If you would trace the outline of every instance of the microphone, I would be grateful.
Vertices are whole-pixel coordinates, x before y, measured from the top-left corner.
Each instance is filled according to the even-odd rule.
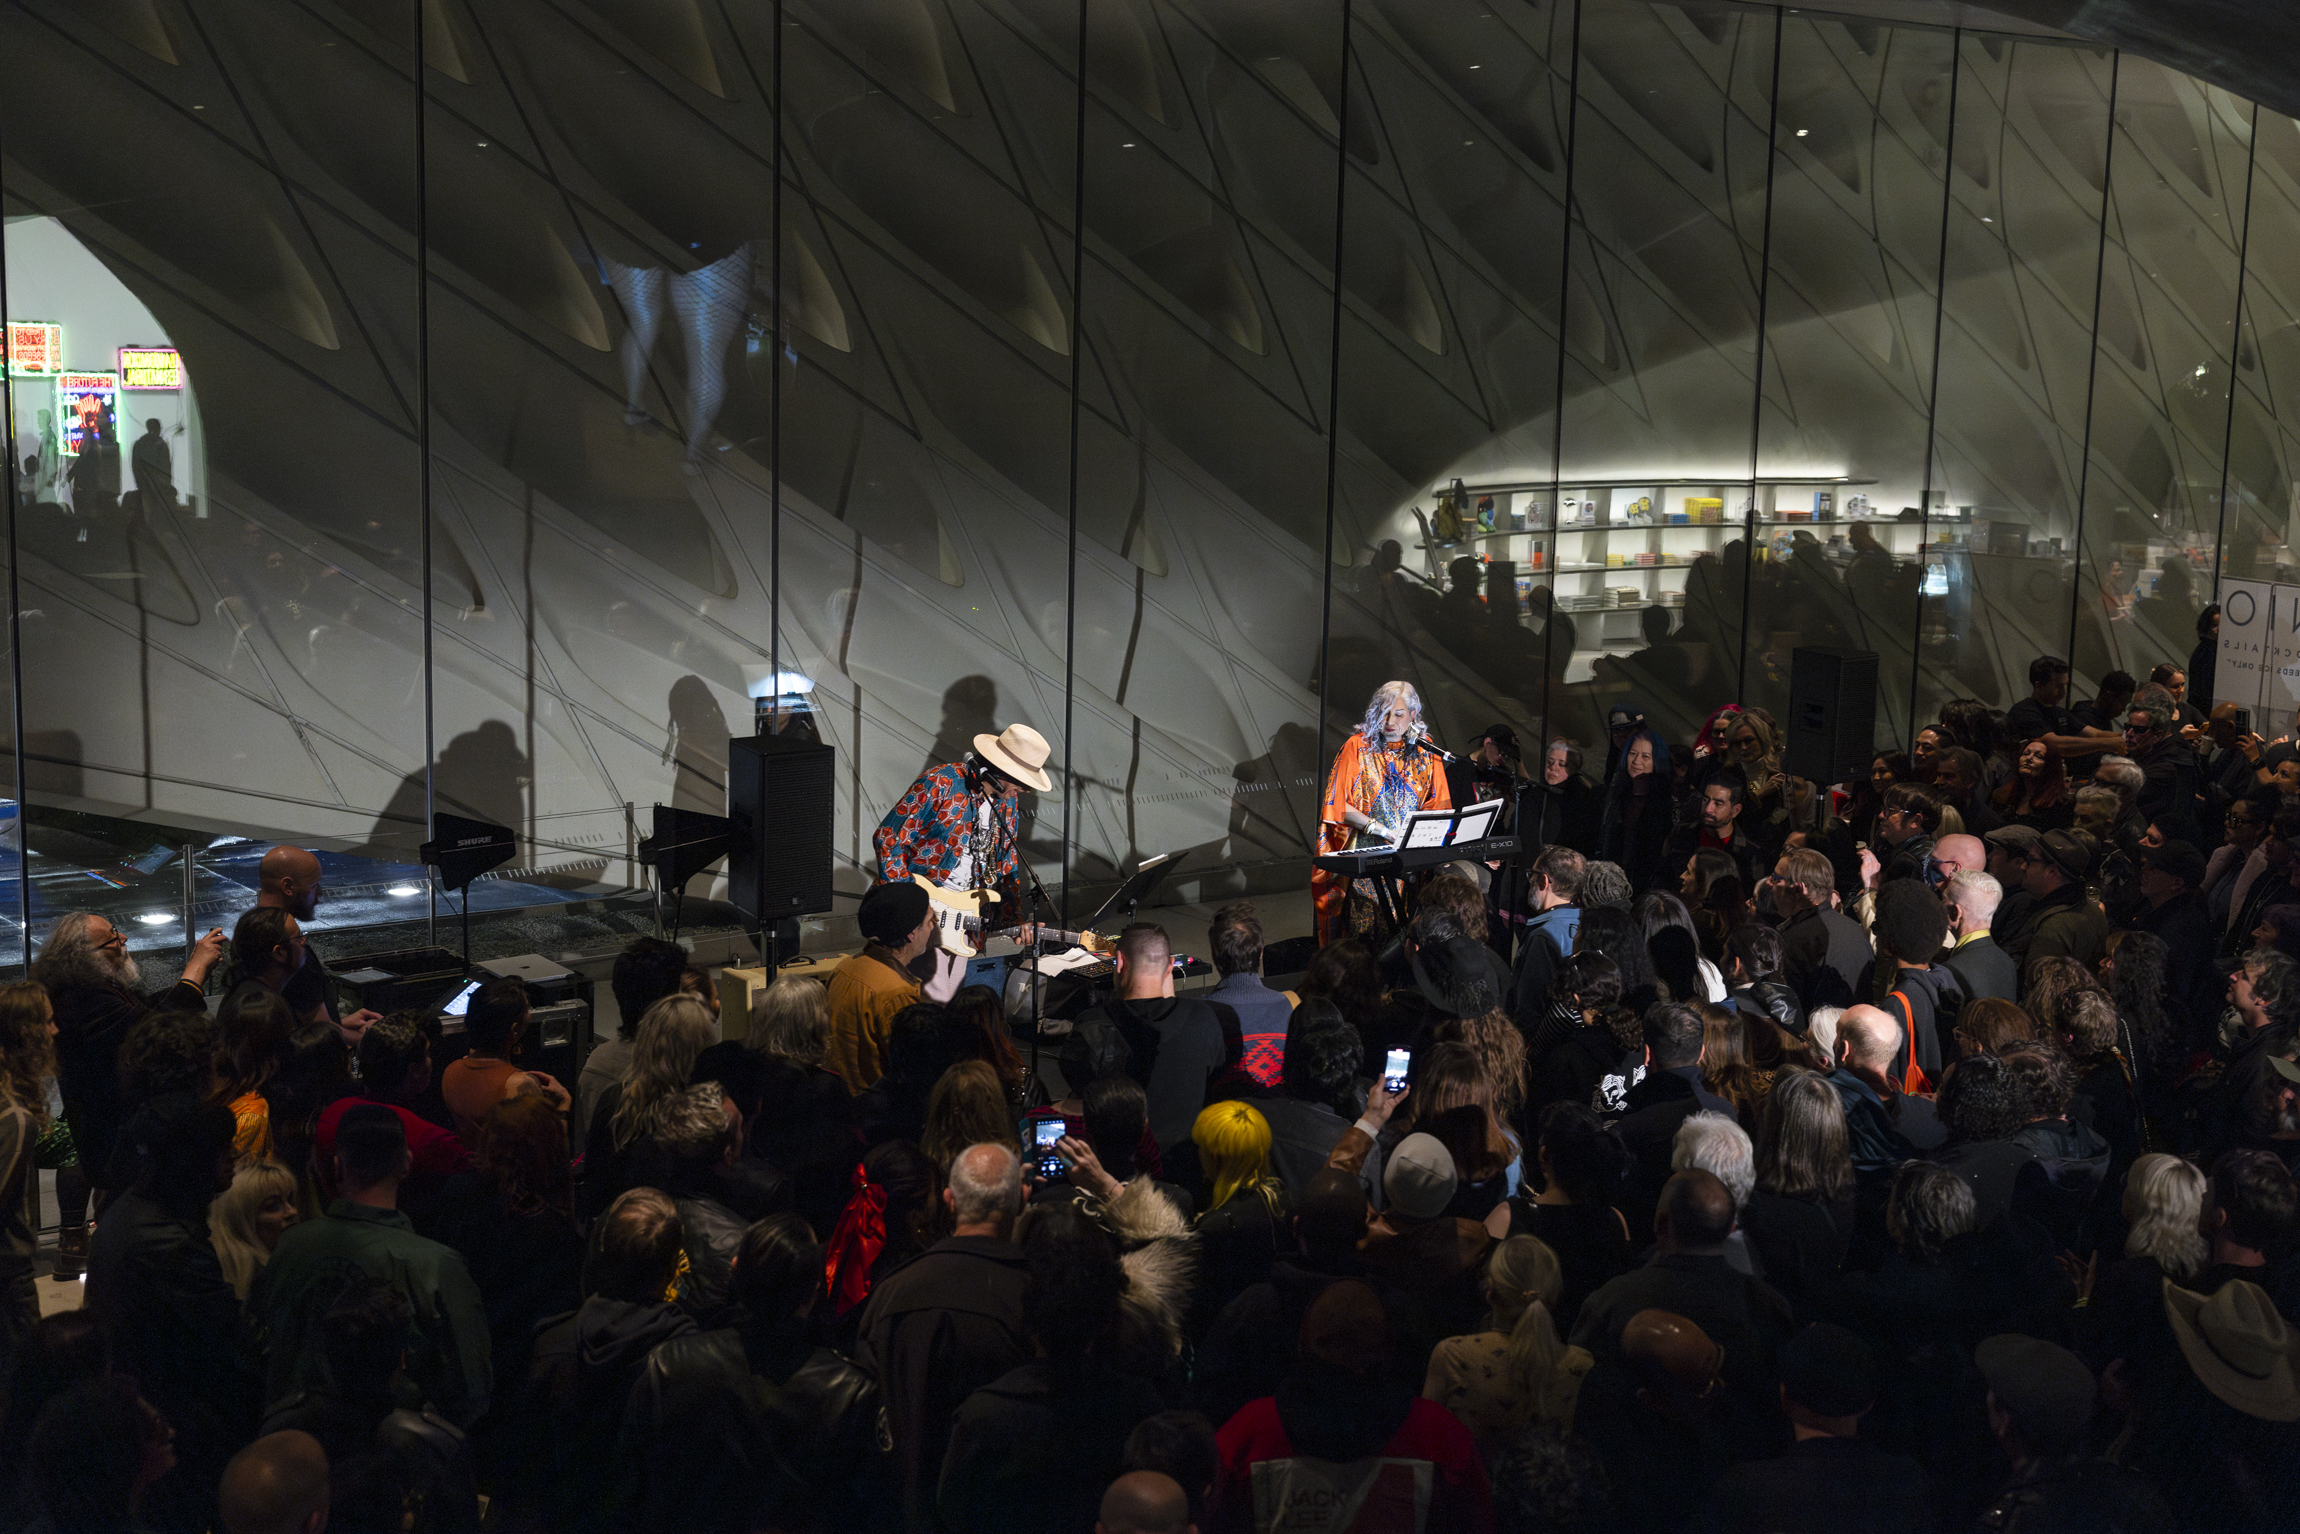
[[[1443,762],[1453,764],[1458,763],[1458,758],[1429,739],[1427,725],[1418,723],[1409,731],[1409,744],[1433,755]]]

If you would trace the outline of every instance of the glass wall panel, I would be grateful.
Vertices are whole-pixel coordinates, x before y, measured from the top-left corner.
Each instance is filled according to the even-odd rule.
[[[2243,319],[2234,353],[2235,388],[2229,425],[2221,572],[2226,581],[2292,582],[2300,577],[2293,518],[2300,508],[2300,326],[2300,121],[2263,110],[2257,116],[2243,276]],[[2211,694],[2254,710],[2254,728],[2271,739],[2293,731],[2295,702],[2289,678],[2265,693],[2222,676]],[[2235,599],[2225,586],[2215,594],[2225,602]]]
[[[1759,488],[1751,483],[1772,95],[1776,78],[1776,11],[1717,4],[1655,5],[1593,0],[1582,7],[1578,112],[1564,333],[1566,354],[1556,560],[1558,629],[1572,634],[1575,657],[1551,692],[1556,732],[1591,743],[1601,739],[1605,712],[1616,701],[1638,706],[1669,740],[1689,742],[1710,709],[1742,695],[1751,526]]]
[[[0,8],[0,51],[26,74],[5,93],[8,316],[57,325],[62,373],[16,379],[19,443],[28,422],[41,461],[18,520],[32,854],[39,872],[33,926],[76,907],[103,910],[144,946],[182,944],[182,847],[224,834],[304,840],[331,854],[326,881],[343,900],[327,918],[404,908],[373,860],[413,861],[425,768],[414,226],[417,193],[412,32],[404,7],[85,7],[21,2]],[[252,901],[253,870],[203,876],[201,923],[228,921]]]
[[[1091,7],[1087,73],[1083,392],[1079,411],[1074,876],[1095,885],[1146,854],[1180,853],[1175,892],[1207,902],[1252,888],[1301,888],[1316,830],[1318,645],[1326,526],[1326,428],[1331,371],[1333,209],[1343,92],[1341,3],[1329,0],[1281,8],[1126,0]],[[1353,143],[1365,127],[1362,86],[1349,102]],[[1075,22],[1046,28],[1074,56]]]
[[[1068,440],[1076,87],[1064,42],[1042,25],[1061,8],[838,3],[789,5],[783,43],[783,289],[779,330],[765,310],[743,356],[748,386],[773,400],[779,375],[782,466],[780,661],[790,698],[810,700],[806,724],[838,750],[837,852],[858,889],[876,869],[870,834],[924,766],[957,759],[978,735],[1025,723],[1051,743],[1056,791],[1023,799],[1023,852],[1051,887],[1062,871]],[[747,51],[761,69],[771,57],[764,9],[753,7]],[[1087,386],[1106,399],[1109,385],[1090,369]]]
[[[2218,564],[2219,517],[2254,109],[2225,93],[2128,53],[2119,60],[2104,276],[2101,285],[2079,582],[2087,599],[2080,604],[2072,650],[2080,687],[2114,668],[2145,682],[2159,663],[2187,668],[2198,612],[2212,600],[2209,576]]]
[[[1955,534],[1920,519],[1934,387],[1934,347],[1954,60],[1953,34],[1800,12],[1784,17],[1766,299],[1766,369],[1759,460],[1759,561],[1753,570],[1742,697],[1786,722],[1791,652],[1800,644],[1848,647],[1878,653],[1877,740],[1905,744],[1915,622],[1920,596],[1924,541]],[[1962,595],[1962,568],[1950,565],[1952,595]]]
[[[2040,654],[2067,655],[2079,585],[2074,573],[2108,142],[2111,55],[2039,40],[1967,34],[1961,43],[1947,249],[1942,286],[1940,390],[1934,421],[1932,493],[1945,525],[1962,531],[1968,554],[1925,582],[1945,587],[1938,600],[1928,596],[1917,634],[1916,721],[1930,721],[1949,698],[1979,697],[2003,708],[2027,693],[2026,664]]]
[[[1438,739],[1464,748],[1483,727],[1505,722],[1537,762],[1549,684],[1572,658],[1570,643],[1549,652],[1554,447],[1559,285],[1571,102],[1572,4],[1446,9],[1400,1],[1360,6],[1353,44],[1364,94],[1353,98],[1343,271],[1341,469],[1335,542],[1334,652],[1327,681],[1330,737],[1357,725],[1378,682],[1397,676],[1415,683]]]

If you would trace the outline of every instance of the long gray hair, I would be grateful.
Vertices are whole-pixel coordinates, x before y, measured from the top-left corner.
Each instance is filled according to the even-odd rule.
[[[133,984],[138,978],[137,966],[124,948],[117,959],[109,958],[93,939],[90,926],[101,918],[98,913],[81,911],[66,914],[55,923],[30,969],[31,977],[52,991],[62,987],[121,985]]]
[[[1417,723],[1422,719],[1423,706],[1417,690],[1408,681],[1392,680],[1381,685],[1373,694],[1359,728],[1359,734],[1368,746],[1380,746],[1383,742],[1383,720],[1390,708],[1401,703],[1409,709]]]

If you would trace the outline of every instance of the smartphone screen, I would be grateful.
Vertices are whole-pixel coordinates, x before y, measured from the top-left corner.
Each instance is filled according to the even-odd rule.
[[[1387,1052],[1384,1070],[1384,1090],[1393,1093],[1402,1089],[1406,1084],[1410,1063],[1410,1051],[1405,1049],[1393,1049]]]
[[[1034,1147],[1039,1155],[1038,1172],[1041,1179],[1059,1179],[1067,1173],[1065,1163],[1055,1148],[1066,1128],[1061,1118],[1046,1118],[1034,1122]]]

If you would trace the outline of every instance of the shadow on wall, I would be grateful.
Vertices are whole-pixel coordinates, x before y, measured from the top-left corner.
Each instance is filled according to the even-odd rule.
[[[436,809],[508,827],[524,835],[527,794],[532,782],[532,766],[521,750],[512,725],[500,720],[489,720],[449,741],[436,763]],[[404,777],[375,823],[368,845],[358,849],[361,855],[402,863],[417,862],[417,847],[430,836],[425,808],[426,774],[419,768]]]
[[[25,788],[28,796],[47,795],[74,798],[84,797],[83,742],[78,732],[70,730],[32,731],[26,732]],[[0,795],[14,795],[17,765],[11,743],[0,741]]]
[[[955,680],[944,693],[942,718],[936,739],[921,770],[956,761],[972,749],[976,734],[998,734],[1003,726],[995,720],[999,695],[995,681],[983,675],[969,675]]]
[[[726,814],[726,776],[731,729],[716,697],[704,679],[690,673],[674,682],[668,696],[668,729],[661,761],[671,769],[670,806],[715,815]]]

